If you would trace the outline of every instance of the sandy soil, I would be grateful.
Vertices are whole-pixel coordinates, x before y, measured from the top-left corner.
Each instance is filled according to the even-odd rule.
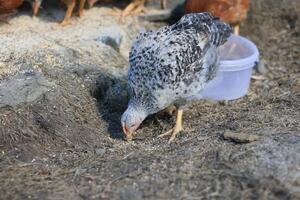
[[[116,17],[106,15],[112,9],[100,5],[85,12],[83,19],[73,18],[71,26],[63,28],[56,25],[57,20],[62,19],[63,13],[52,8],[44,8],[38,18],[31,19],[28,11],[23,11],[11,20],[9,25],[0,25],[0,91],[8,83],[15,83],[11,87],[20,89],[20,93],[14,93],[14,103],[10,102],[0,106],[0,199],[251,199],[300,199],[300,28],[300,0],[253,0],[248,18],[242,25],[241,34],[251,39],[259,48],[264,65],[263,74],[255,72],[249,92],[245,97],[224,104],[216,102],[200,101],[191,104],[190,109],[184,113],[184,130],[172,144],[168,145],[166,138],[155,137],[174,125],[174,118],[167,115],[157,115],[149,117],[142,125],[136,138],[129,142],[123,140],[120,125],[120,117],[126,106],[127,101],[123,78],[127,68],[127,55],[133,38],[143,26],[147,29],[160,27],[161,23],[152,23],[139,20],[135,17],[129,17],[124,24],[119,23]],[[106,45],[95,42],[98,35],[112,25],[117,28],[122,38],[119,52]],[[254,136],[258,136],[258,140],[248,143],[238,143],[224,138],[224,132],[242,133]],[[28,81],[40,90],[33,95],[28,95],[21,86],[17,84],[17,80]],[[27,100],[21,103],[17,100],[25,95]]]

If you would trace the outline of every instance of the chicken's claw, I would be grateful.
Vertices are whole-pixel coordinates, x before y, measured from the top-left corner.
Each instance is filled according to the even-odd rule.
[[[175,139],[177,134],[183,130],[182,125],[182,116],[183,112],[182,110],[178,110],[177,113],[176,123],[174,128],[158,136],[158,138],[164,137],[170,135],[171,135],[170,140],[169,138],[168,144],[169,144]]]

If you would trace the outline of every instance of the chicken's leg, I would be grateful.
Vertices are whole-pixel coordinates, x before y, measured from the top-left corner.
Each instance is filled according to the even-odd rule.
[[[78,16],[81,17],[83,15],[84,7],[86,0],[80,0],[80,3],[78,12]]]
[[[126,17],[132,13],[135,13],[142,12],[144,8],[145,0],[133,0],[133,2],[132,2],[122,11],[121,18],[122,19]]]
[[[176,123],[173,129],[170,130],[165,133],[158,136],[159,137],[163,137],[168,135],[172,135],[171,136],[169,140],[168,143],[171,143],[176,137],[177,133],[178,133],[183,129],[182,126],[182,119],[183,111],[182,109],[178,109],[177,113],[176,122]]]
[[[67,9],[64,19],[61,23],[62,26],[66,26],[69,22],[69,20],[73,12],[74,8],[76,4],[76,0],[63,0],[63,4],[64,2],[67,6]]]
[[[234,28],[234,33],[235,35],[239,35],[239,25],[235,25]]]
[[[161,9],[165,9],[166,7],[166,0],[162,0],[160,1],[161,5]]]

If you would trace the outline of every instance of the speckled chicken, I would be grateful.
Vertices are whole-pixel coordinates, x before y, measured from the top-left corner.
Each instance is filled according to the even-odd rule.
[[[246,19],[247,15],[250,5],[250,0],[186,0],[185,3],[185,13],[210,12],[214,15],[220,17],[220,19],[224,21],[233,25],[234,25],[234,33],[238,35],[239,33],[239,24]]]
[[[182,116],[185,103],[200,92],[216,75],[219,61],[219,56],[217,52],[217,47],[223,44],[230,35],[231,29],[229,25],[220,21],[208,13],[196,13],[183,16],[178,22],[171,26],[166,26],[154,31],[145,32],[139,34],[134,43],[129,56],[130,66],[128,73],[128,91],[130,96],[130,100],[127,109],[122,116],[121,121],[122,126],[127,138],[131,138],[138,127],[147,116],[159,112],[174,103],[178,109],[176,123],[175,127],[161,136],[171,135],[170,142],[175,138],[176,134],[182,130]]]

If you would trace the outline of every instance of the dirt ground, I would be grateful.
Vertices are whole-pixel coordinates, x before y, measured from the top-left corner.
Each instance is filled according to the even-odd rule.
[[[142,125],[136,138],[130,142],[123,140],[120,125],[120,118],[127,102],[124,79],[127,67],[127,55],[133,38],[141,27],[156,28],[163,24],[142,21],[135,17],[129,17],[124,24],[119,23],[117,18],[105,15],[111,8],[99,5],[87,11],[82,19],[74,18],[71,26],[64,28],[56,26],[56,21],[62,18],[62,11],[55,11],[55,15],[45,7],[38,18],[31,19],[28,11],[23,11],[11,20],[10,25],[0,25],[0,97],[4,98],[1,91],[17,90],[7,102],[0,105],[0,199],[208,199],[300,199],[300,0],[252,0],[251,8],[248,18],[241,26],[241,35],[246,36],[256,43],[260,51],[260,58],[264,64],[263,73],[255,72],[248,95],[240,99],[231,101],[226,104],[202,100],[191,104],[190,108],[184,114],[184,130],[173,143],[167,145],[167,138],[156,138],[159,134],[171,128],[175,119],[166,115],[157,115],[149,117]],[[123,38],[118,52],[107,45],[97,44],[88,38],[112,24],[118,27]],[[223,136],[224,132],[242,133],[258,136],[258,140],[250,143],[241,143],[225,140]],[[20,82],[35,80],[25,85],[36,84],[30,95],[26,92],[26,101],[21,103],[18,99],[25,87]],[[6,85],[10,90],[4,90]]]

